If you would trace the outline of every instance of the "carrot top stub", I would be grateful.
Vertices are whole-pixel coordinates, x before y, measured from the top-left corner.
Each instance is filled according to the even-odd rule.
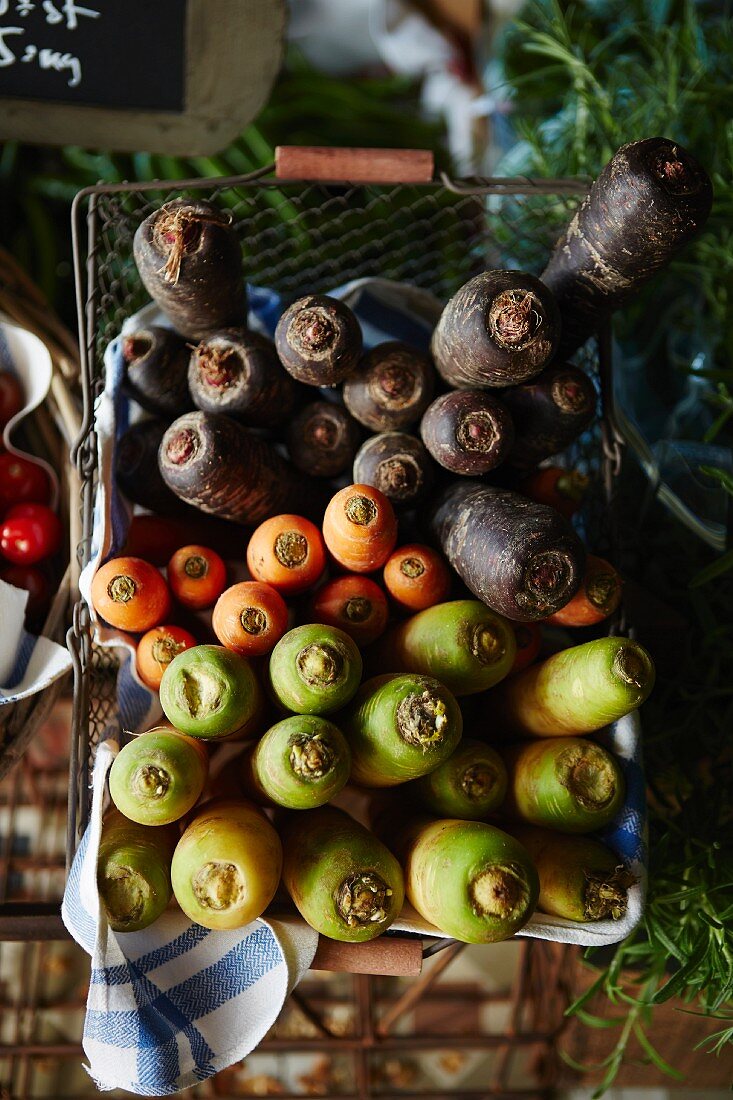
[[[467,695],[488,689],[508,674],[512,666],[516,650],[515,636],[511,624],[477,600],[457,600],[434,605],[418,613],[397,626],[380,641],[375,655],[379,671],[389,673],[404,671],[433,676],[457,695]]]
[[[365,682],[341,720],[352,754],[352,780],[365,786],[374,787],[393,786],[428,773],[447,759],[458,744],[462,731],[462,716],[454,696],[444,685],[429,677],[404,674],[375,677]]]
[[[315,929],[331,938],[346,942],[365,942],[381,934],[398,916],[403,904],[404,890],[402,871],[397,861],[380,840],[344,812],[332,806],[324,806],[314,810],[287,816],[283,823],[284,854],[283,881],[301,915]]]
[[[492,693],[490,700],[494,715],[503,722],[507,729],[517,734],[544,737],[593,732],[631,712],[643,703],[653,688],[655,673],[651,657],[639,643],[621,636],[597,639],[562,651],[510,678]]]
[[[566,737],[526,742],[507,748],[503,754],[509,777],[505,810],[509,818],[547,827],[565,833],[587,833],[604,827],[610,823],[623,804],[625,785],[619,765],[613,755],[599,745],[581,738]]]
[[[527,852],[519,842],[502,831],[484,822],[449,819],[417,820],[395,839],[405,870],[405,885],[408,898],[420,915],[453,938],[470,943],[489,943],[506,939],[526,924],[535,907],[538,894],[538,877]]]
[[[323,522],[323,535],[327,548],[339,564],[356,573],[369,573],[383,566],[395,545],[397,537],[397,521],[391,504],[385,495],[376,488],[365,484],[354,484],[343,489],[334,496],[327,506]]]
[[[561,835],[553,831],[532,826],[516,826],[512,832],[528,850],[539,874],[540,888],[538,907],[541,911],[567,919],[584,922],[622,919],[627,910],[629,888],[637,882],[636,878],[623,864],[617,855],[602,843],[591,837]]]

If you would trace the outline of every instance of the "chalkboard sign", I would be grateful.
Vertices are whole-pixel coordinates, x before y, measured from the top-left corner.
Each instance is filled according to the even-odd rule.
[[[0,0],[0,137],[27,142],[181,155],[206,155],[222,149],[238,135],[265,103],[280,63],[285,19],[285,0]]]
[[[185,22],[188,0],[83,0],[0,0],[0,96],[137,110],[182,111],[184,107]]]

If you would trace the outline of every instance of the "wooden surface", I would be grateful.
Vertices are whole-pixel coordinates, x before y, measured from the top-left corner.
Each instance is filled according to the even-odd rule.
[[[278,179],[394,183],[429,182],[433,177],[434,170],[433,153],[427,150],[343,148],[294,146],[277,146],[276,151],[276,175]]]
[[[182,113],[126,110],[47,103],[41,100],[0,99],[0,138],[43,144],[78,144],[83,139],[84,146],[123,151],[142,151],[172,155],[209,155],[220,151],[242,131],[266,102],[281,63],[285,21],[285,0],[189,0],[186,34],[185,93],[186,108]]]
[[[341,943],[321,937],[311,969],[364,974],[406,976],[417,976],[422,970],[422,942],[418,939],[384,936],[370,942],[362,944]]]

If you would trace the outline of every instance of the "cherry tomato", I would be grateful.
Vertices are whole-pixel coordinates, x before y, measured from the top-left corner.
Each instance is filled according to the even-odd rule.
[[[35,566],[11,565],[0,570],[0,579],[17,588],[24,589],[30,594],[26,608],[27,618],[34,619],[44,614],[50,601],[51,587],[48,576]]]
[[[9,421],[20,411],[24,404],[24,392],[16,376],[8,371],[0,371],[0,432]]]
[[[0,550],[7,559],[18,564],[31,565],[56,553],[61,545],[62,530],[60,521],[54,512],[45,505],[33,504],[20,504],[10,509],[0,529]]]
[[[0,454],[0,508],[5,509],[14,504],[23,502],[48,503],[51,493],[51,487],[47,473],[42,467],[28,459],[9,453]]]

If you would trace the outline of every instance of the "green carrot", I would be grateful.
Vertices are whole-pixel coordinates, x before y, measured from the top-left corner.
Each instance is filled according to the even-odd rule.
[[[164,911],[171,898],[170,865],[179,831],[173,826],[150,827],[129,821],[116,808],[105,816],[97,863],[97,883],[100,896],[110,927],[116,932],[130,932],[142,930],[152,924]]]
[[[411,674],[378,676],[366,681],[343,716],[342,725],[352,751],[352,777],[354,781],[369,787],[393,786],[428,773],[446,760],[457,746],[462,734],[462,715],[456,700],[449,690],[435,679]]]
[[[539,889],[537,873],[526,850],[517,840],[491,825],[482,822],[451,819],[422,819],[414,822],[396,839],[395,846],[405,870],[405,888],[408,899],[422,917],[453,938],[470,943],[488,943],[506,939],[524,926],[534,911]]]
[[[622,807],[625,793],[625,784],[618,762],[608,751],[592,741],[567,737],[525,742],[507,748],[503,754],[509,777],[508,787],[504,810],[510,818],[552,828],[564,833],[586,833],[605,827]]]
[[[248,730],[257,719],[262,707],[261,691],[253,670],[247,660],[222,646],[212,645],[199,645],[179,653],[165,669],[160,686],[160,702],[166,716],[175,728],[191,736],[217,740],[238,735]]]
[[[177,821],[191,809],[201,795],[208,775],[208,755],[205,745],[200,741],[163,727],[140,734],[123,747],[115,759],[109,774],[110,794],[115,805],[128,819],[146,825],[163,825]]]
[[[327,714],[342,707],[352,698],[358,687],[362,672],[362,659],[356,644],[346,633],[337,628],[315,624],[299,626],[286,633],[276,645],[270,657],[269,676],[272,692],[278,702],[287,709],[296,713]]]
[[[441,816],[480,820],[485,818],[500,807],[506,793],[507,777],[505,765],[497,752],[482,742],[464,739],[450,757],[430,773],[410,783],[407,789],[429,810]]]
[[[561,835],[552,831],[530,826],[516,826],[511,832],[527,849],[538,871],[540,882],[538,908],[546,913],[575,921],[586,922],[608,919],[619,920],[626,914],[629,887],[637,881],[614,853],[602,843],[590,837]]]
[[[279,837],[262,811],[251,803],[237,799],[214,799],[204,805],[188,826],[174,852],[171,869],[173,891],[181,908],[192,921],[211,929],[230,929],[242,927],[260,916],[272,900],[280,879],[282,852]]]
[[[334,724],[319,716],[303,716],[297,715],[280,721],[267,731],[259,741],[245,752],[243,764],[244,785],[247,793],[257,801],[301,810],[314,808],[327,802],[341,790],[349,779],[351,756],[349,747],[342,733]]]
[[[398,862],[380,840],[348,815],[332,806],[324,806],[314,810],[288,815],[283,823],[282,834],[284,853],[283,881],[301,915],[318,932],[333,939],[348,942],[361,942],[372,939],[384,932],[401,912],[404,896],[403,874]]]
[[[645,649],[635,641],[621,637],[605,637],[563,650],[511,677],[490,695],[493,716],[508,730],[521,736],[559,736],[583,734],[597,730],[629,713],[643,703],[653,688],[655,675],[652,659]]]
[[[510,672],[516,653],[516,640],[511,624],[479,600],[457,600],[435,605],[414,615],[393,629],[380,641],[376,650],[377,669],[382,672],[415,672],[435,677],[456,695],[477,693],[495,685]]]

